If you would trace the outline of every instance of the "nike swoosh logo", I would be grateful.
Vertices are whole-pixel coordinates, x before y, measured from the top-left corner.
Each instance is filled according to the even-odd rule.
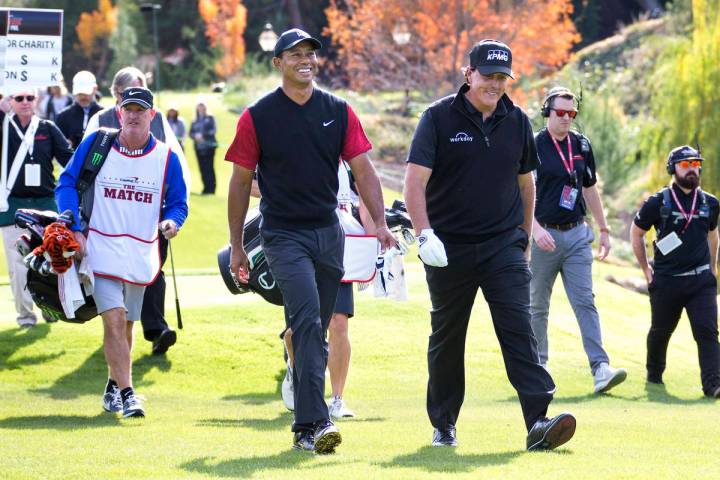
[[[130,92],[127,94],[131,96],[141,93],[140,91],[135,91],[134,92]]]
[[[326,127],[333,123],[336,120],[334,119],[332,120],[327,122],[323,122],[323,126]]]

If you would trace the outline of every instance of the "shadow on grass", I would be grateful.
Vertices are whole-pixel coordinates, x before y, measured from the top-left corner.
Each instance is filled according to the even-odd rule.
[[[475,454],[458,454],[456,448],[445,448],[425,446],[414,453],[398,456],[388,462],[380,464],[384,468],[404,468],[421,469],[430,472],[469,472],[479,467],[486,466],[506,464],[515,458],[527,453],[525,450],[512,451],[501,453]]]
[[[95,416],[61,415],[49,415],[29,416],[11,417],[0,420],[0,429],[13,429],[26,430],[41,429],[64,430],[75,430],[81,428],[95,428],[111,426],[120,424],[120,419],[115,415],[102,413]]]
[[[170,370],[173,362],[164,355],[157,355],[147,354],[142,357],[134,361],[132,366],[133,382],[136,387],[153,385],[154,381],[144,380],[145,375],[146,375],[154,369],[156,369],[162,372],[166,372]]]
[[[102,347],[100,346],[75,370],[57,379],[50,387],[34,389],[31,392],[47,395],[54,399],[73,399],[84,395],[97,394],[99,398],[102,394],[107,376],[107,368]]]
[[[219,418],[203,419],[198,422],[196,426],[225,427],[242,427],[249,428],[260,431],[288,430],[293,421],[293,416],[291,412],[285,412],[272,419],[254,419],[250,418],[244,419],[235,419]]]
[[[213,457],[202,457],[180,465],[181,468],[189,472],[200,473],[214,477],[252,477],[256,472],[271,469],[299,469],[303,464],[313,460],[315,455],[311,453],[292,450],[274,455],[239,458],[235,459],[222,461],[216,464],[211,463]],[[323,465],[330,465],[333,463],[327,463],[323,462]]]
[[[647,401],[658,403],[671,404],[678,404],[685,405],[712,402],[713,399],[703,397],[691,399],[685,399],[677,397],[667,392],[666,386],[661,384],[656,384],[646,383],[645,388],[647,395]]]
[[[24,329],[14,328],[0,332],[0,370],[12,370],[21,368],[25,366],[35,365],[50,361],[63,355],[65,353],[58,353],[38,355],[19,358],[15,360],[8,360],[12,355],[19,350],[32,344],[46,337],[50,330],[50,326],[46,323],[41,323],[30,329]]]

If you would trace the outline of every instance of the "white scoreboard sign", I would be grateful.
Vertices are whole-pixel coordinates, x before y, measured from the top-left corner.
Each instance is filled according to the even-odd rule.
[[[17,9],[2,9],[0,13],[0,63],[2,69],[2,87],[4,92],[10,92],[28,87],[45,87],[58,84],[61,78],[63,10]]]

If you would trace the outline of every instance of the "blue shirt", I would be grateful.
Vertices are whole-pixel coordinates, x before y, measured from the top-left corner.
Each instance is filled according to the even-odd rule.
[[[75,231],[82,231],[79,210],[79,197],[77,187],[77,181],[85,159],[98,132],[94,132],[81,142],[65,169],[61,174],[55,192],[55,198],[60,212],[71,209],[75,220],[71,229]],[[161,214],[162,220],[173,220],[179,229],[183,224],[188,216],[187,190],[182,173],[182,169],[178,156],[170,150],[166,176],[165,194]],[[151,133],[149,142],[142,152],[150,151],[157,141]],[[119,146],[117,139],[114,146]]]

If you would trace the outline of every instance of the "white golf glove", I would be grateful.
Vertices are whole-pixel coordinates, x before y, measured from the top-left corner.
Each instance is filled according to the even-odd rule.
[[[426,265],[436,267],[444,267],[448,265],[447,255],[443,244],[439,238],[434,234],[434,230],[430,228],[422,230],[420,236],[418,237],[419,247],[419,255],[421,259]]]

